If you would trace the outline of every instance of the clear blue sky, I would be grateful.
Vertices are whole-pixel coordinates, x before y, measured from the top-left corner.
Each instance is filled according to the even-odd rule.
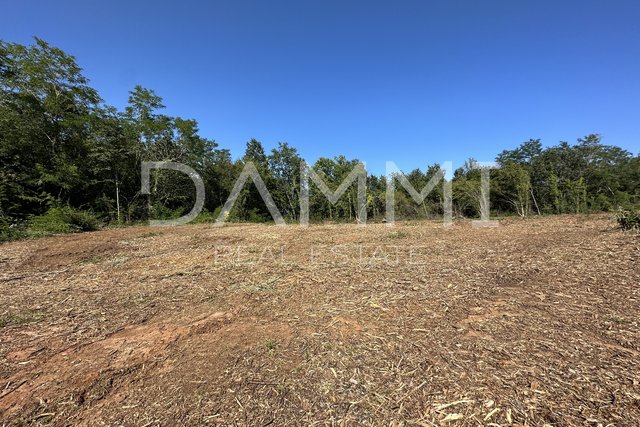
[[[640,150],[640,1],[589,0],[553,1],[478,0],[402,1],[171,1],[1,1],[2,19],[0,39],[28,44],[34,34],[74,55],[107,103],[122,108],[130,90],[136,83],[152,89],[164,98],[168,114],[198,119],[203,136],[212,138],[239,158],[248,139],[255,136],[270,150],[279,141],[289,141],[308,160],[341,154],[366,160],[370,172],[383,173],[386,160],[393,160],[404,170],[452,159],[457,166],[468,157],[490,162],[502,148],[511,148],[530,138],[541,138],[546,146],[595,132],[603,134],[604,143],[620,146],[637,154]]]

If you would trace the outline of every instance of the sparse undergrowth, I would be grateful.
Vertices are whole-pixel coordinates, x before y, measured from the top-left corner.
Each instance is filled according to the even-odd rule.
[[[617,211],[616,218],[617,222],[621,229],[627,231],[629,230],[640,231],[640,210],[634,211],[630,210],[626,210],[621,208]]]
[[[17,326],[39,321],[45,318],[46,316],[43,312],[37,311],[30,311],[21,313],[13,314],[8,314],[0,315],[0,329],[8,326],[17,325]]]

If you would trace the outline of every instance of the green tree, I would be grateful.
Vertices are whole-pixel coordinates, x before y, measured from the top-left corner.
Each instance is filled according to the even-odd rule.
[[[239,196],[232,212],[232,216],[242,220],[246,220],[264,222],[270,218],[270,214],[257,188],[251,184],[244,187]],[[247,162],[252,162],[259,173],[267,188],[273,188],[273,181],[269,167],[268,159],[263,146],[261,142],[254,138],[247,142],[244,155],[238,165],[241,170]]]
[[[549,193],[551,197],[551,201],[554,213],[561,213],[564,211],[564,207],[562,194],[559,187],[559,181],[557,176],[553,172],[549,176]]]
[[[521,164],[510,161],[495,172],[494,184],[493,187],[494,193],[514,209],[519,216],[524,217],[528,215],[531,209],[532,191],[530,176],[526,167]]]
[[[277,148],[274,148],[268,158],[268,164],[273,185],[271,192],[275,202],[281,212],[287,217],[294,220],[298,219],[300,188],[300,168],[302,160],[296,149],[292,147],[286,142],[280,142]]]
[[[0,41],[0,60],[2,64],[0,76],[0,162],[3,166],[2,174],[10,183],[3,185],[0,207],[5,214],[21,218],[30,213],[41,213],[55,202],[83,204],[87,201],[87,194],[82,191],[83,181],[90,167],[85,160],[90,149],[88,142],[91,131],[92,117],[96,112],[100,99],[96,91],[89,86],[74,58],[36,37],[34,46],[26,46]]]

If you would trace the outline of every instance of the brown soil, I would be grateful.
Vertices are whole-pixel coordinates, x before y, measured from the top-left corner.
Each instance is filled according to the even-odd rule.
[[[198,225],[170,228],[136,227],[0,244],[0,420],[8,425],[105,425],[144,426],[167,425],[279,425],[558,426],[634,426],[640,418],[640,237],[618,231],[608,216],[505,219],[495,229],[474,229],[465,221],[445,230],[438,222],[402,223],[391,229],[382,224],[274,227],[269,225]]]

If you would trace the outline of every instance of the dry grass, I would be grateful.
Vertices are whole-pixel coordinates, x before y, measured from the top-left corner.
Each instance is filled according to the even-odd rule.
[[[2,302],[0,318],[0,419],[11,425],[272,425],[565,426],[632,426],[640,419],[639,236],[618,232],[610,217],[562,217],[504,221],[498,229],[474,229],[464,222],[445,230],[436,222],[405,223],[390,230],[384,226],[325,225],[306,228],[247,225],[218,228],[202,225],[163,229],[127,228],[0,245]]]

